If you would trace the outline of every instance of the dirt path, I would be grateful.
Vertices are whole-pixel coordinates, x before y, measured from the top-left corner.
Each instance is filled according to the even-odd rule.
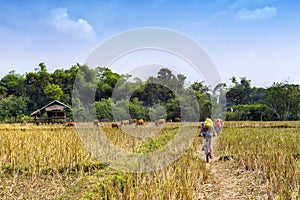
[[[266,192],[267,184],[254,178],[256,172],[252,172],[241,169],[237,169],[233,164],[234,160],[224,161],[219,160],[220,156],[219,157],[218,152],[214,152],[214,157],[207,165],[210,172],[210,176],[206,183],[201,186],[202,187],[203,194],[199,195],[198,199],[221,200],[230,200],[259,199],[268,199]]]

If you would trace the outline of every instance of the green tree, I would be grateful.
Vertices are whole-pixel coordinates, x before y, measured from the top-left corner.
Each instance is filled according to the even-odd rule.
[[[0,101],[0,115],[1,121],[4,121],[17,122],[16,120],[19,114],[20,115],[26,113],[26,103],[27,99],[26,98],[22,96],[18,97],[13,95],[9,95],[8,97],[1,98]]]
[[[86,119],[82,121],[84,121],[92,119],[94,114],[94,110],[95,94],[97,86],[97,75],[95,70],[90,68],[86,65],[78,65],[79,69],[76,78],[74,85],[74,88],[72,94],[72,98],[78,99],[80,102],[80,104],[74,104],[74,102],[73,101],[73,106],[75,110],[80,108],[80,109],[84,108],[87,114],[85,115],[81,115],[81,117],[86,116]]]
[[[139,118],[146,120],[150,120],[149,113],[149,107],[143,106],[143,102],[139,101],[139,99],[135,97],[136,98],[132,98],[128,105],[129,109],[129,113],[132,118],[141,119]]]
[[[98,81],[96,95],[95,99],[97,100],[97,101],[102,99],[103,98],[110,98],[112,95],[112,93],[116,84],[118,83],[118,81],[122,79],[122,76],[116,73],[112,72],[109,68],[105,67],[98,67],[97,69],[96,67],[96,72]]]
[[[263,103],[263,99],[265,95],[266,89],[264,88],[258,87],[260,88],[256,87],[253,87],[250,94],[251,98],[251,101],[248,103]]]
[[[44,89],[44,93],[45,93],[47,99],[49,99],[49,101],[56,100],[60,100],[62,95],[63,95],[63,91],[59,85],[55,84],[53,84],[49,83]]]
[[[167,114],[165,106],[158,104],[155,105],[149,108],[149,114],[151,121],[155,121],[162,118],[162,119],[166,119],[167,118]]]
[[[59,69],[55,70],[53,74],[51,75],[52,79],[52,82],[50,83],[60,86],[60,87],[63,91],[63,96],[62,94],[61,98],[65,104],[71,105],[72,104],[71,99],[72,92],[75,79],[79,69],[79,64],[75,65],[74,65],[69,69],[63,70],[65,69]]]
[[[72,99],[72,112],[73,116],[77,122],[78,121],[81,122],[88,121],[92,120],[92,116],[89,112],[88,114],[86,107],[84,107],[81,103],[79,98],[75,97],[73,98]]]
[[[181,109],[179,100],[176,98],[172,98],[174,99],[170,99],[168,102],[167,101],[165,105],[167,113],[167,118],[170,119],[174,119],[176,117],[180,117],[181,115]]]
[[[176,94],[182,92],[182,90],[183,90],[186,78],[187,77],[182,74],[177,74],[177,76],[173,74],[171,70],[167,68],[161,68],[157,74],[157,81],[156,83],[161,85],[167,88],[171,91]]]
[[[233,105],[232,104],[232,103],[237,106],[238,114],[237,112],[238,120],[240,120],[240,108],[238,105],[244,104],[249,102],[250,100],[250,95],[251,91],[250,80],[248,80],[244,77],[241,78],[240,83],[238,83],[235,77],[231,77],[233,78],[231,79],[234,84],[229,90],[226,95],[227,101],[229,106]]]
[[[207,85],[206,86],[204,81],[198,82],[200,81],[198,81],[194,82],[192,85],[191,83],[191,88],[195,91],[196,95],[203,94],[207,94],[209,92],[209,88]]]
[[[38,75],[39,84],[42,90],[49,84],[52,80],[50,73],[48,72],[45,64],[44,63],[40,63],[39,66],[40,69],[39,70],[37,73]]]
[[[264,101],[271,109],[276,116],[277,120],[297,120],[298,118],[299,106],[300,96],[300,92],[299,85],[286,84],[280,83],[274,83],[273,85],[266,90]]]
[[[4,84],[4,83],[0,81],[0,95],[1,97],[5,97],[7,94],[7,89]]]
[[[241,113],[240,116],[241,120],[249,120],[256,121],[271,120],[274,118],[272,114],[272,112],[269,106],[268,106],[264,104],[256,103],[254,104],[247,104],[239,105]]]
[[[26,93],[26,96],[29,97],[27,105],[28,109],[28,110],[32,111],[37,109],[40,108],[48,103],[49,103],[44,92],[45,87],[52,81],[51,75],[47,70],[46,66],[44,63],[40,63],[38,69],[37,67],[35,72],[30,72],[26,73],[25,78],[24,85],[24,89]]]
[[[18,74],[13,70],[11,71],[1,79],[0,84],[2,89],[0,89],[1,90],[2,90],[1,94],[10,95],[25,95],[24,84],[25,79],[23,75],[19,74]]]
[[[152,81],[148,80],[148,82],[145,86],[144,92],[139,96],[138,96],[141,101],[143,101],[143,105],[148,106],[152,106],[156,104],[159,104],[164,103],[169,101],[170,99],[175,98],[175,94],[167,87],[163,85],[155,83],[152,83]]]
[[[180,115],[183,121],[199,121],[199,116],[200,118],[201,111],[199,106],[197,97],[195,95],[193,90],[187,89],[184,93],[184,94],[178,97],[178,98],[180,105],[181,111],[181,115]]]
[[[107,99],[101,99],[101,101],[96,101],[94,104],[96,112],[96,114],[97,118],[103,121],[112,121],[113,119],[112,106],[111,106],[113,103],[111,99],[109,98]]]
[[[190,90],[191,88],[194,92],[198,100],[200,116],[200,119],[203,120],[205,116],[211,116],[212,112],[212,105],[211,96],[209,93],[210,89],[209,88],[205,83],[204,81],[198,82],[200,81],[197,81],[192,84],[191,83]]]

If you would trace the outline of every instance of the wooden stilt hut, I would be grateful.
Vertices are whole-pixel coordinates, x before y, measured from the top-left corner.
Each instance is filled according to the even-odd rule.
[[[62,123],[66,122],[67,119],[66,114],[66,110],[70,109],[70,107],[57,100],[55,100],[53,101],[39,109],[35,111],[30,114],[31,117],[34,117],[34,121],[36,124],[43,123]],[[46,112],[46,117],[41,115],[44,112]]]

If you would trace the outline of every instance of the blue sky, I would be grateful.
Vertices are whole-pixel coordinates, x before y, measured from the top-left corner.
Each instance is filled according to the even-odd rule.
[[[203,47],[214,62],[224,82],[229,83],[232,76],[241,77],[246,77],[251,80],[252,85],[264,87],[271,86],[273,82],[286,82],[300,84],[300,11],[300,1],[292,0],[197,0],[190,1],[144,0],[137,1],[127,0],[72,1],[68,0],[35,1],[31,0],[0,0],[0,78],[12,70],[22,74],[29,71],[34,71],[40,62],[44,62],[50,72],[60,68],[68,68],[75,63],[83,63],[96,46],[111,36],[130,29],[146,27],[160,27],[174,30],[184,34],[193,39]],[[178,71],[182,73],[188,75],[188,71]]]

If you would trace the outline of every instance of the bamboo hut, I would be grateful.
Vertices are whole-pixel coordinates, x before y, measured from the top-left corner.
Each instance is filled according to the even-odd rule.
[[[65,123],[67,119],[66,114],[66,110],[70,110],[70,107],[57,100],[55,100],[53,101],[39,109],[35,111],[30,114],[31,117],[34,117],[34,121],[36,124],[43,123]],[[42,115],[45,111],[46,112],[46,116],[42,116]]]

